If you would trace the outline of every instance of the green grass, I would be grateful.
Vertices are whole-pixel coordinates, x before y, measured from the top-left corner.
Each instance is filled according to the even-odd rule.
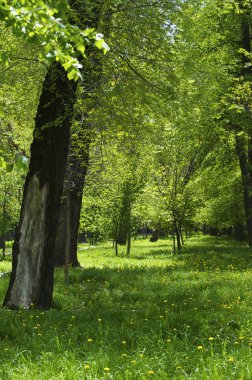
[[[252,251],[243,245],[218,238],[203,237],[189,239],[182,254],[176,257],[171,255],[171,241],[162,241],[155,243],[150,243],[146,240],[132,242],[132,258],[120,257],[116,258],[110,244],[80,251],[80,259],[83,269],[71,269],[69,287],[64,286],[63,269],[56,270],[54,298],[57,308],[46,312],[34,311],[11,311],[0,308],[0,379],[133,379],[193,379],[208,380],[234,379],[251,380],[252,376],[252,306]],[[3,299],[9,279],[1,276],[0,281],[1,298]],[[0,262],[0,271],[10,271],[10,261]]]

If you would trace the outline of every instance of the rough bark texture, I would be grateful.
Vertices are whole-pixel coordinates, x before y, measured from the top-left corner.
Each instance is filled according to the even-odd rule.
[[[35,122],[34,138],[31,148],[31,159],[24,190],[19,226],[13,247],[13,267],[9,287],[4,301],[4,305],[11,308],[29,308],[33,305],[38,308],[49,308],[52,302],[53,280],[53,256],[62,190],[69,142],[69,131],[71,123],[76,90],[76,84],[68,81],[66,73],[58,64],[54,63],[50,66],[44,82]]]
[[[82,132],[82,134],[84,141],[82,140],[82,150],[80,153],[78,148],[74,149],[73,144],[70,148],[70,151],[68,159],[67,172],[65,179],[65,186],[61,202],[60,217],[58,228],[54,261],[55,266],[64,266],[64,255],[66,244],[66,214],[70,218],[70,242],[69,263],[73,266],[80,266],[77,256],[77,251],[78,233],[82,200],[83,189],[89,160],[89,143],[90,139],[89,134],[85,133],[86,138]],[[66,213],[66,205],[69,201],[69,212]],[[85,146],[83,148],[83,141]]]
[[[81,126],[81,130],[76,132],[73,127],[73,137],[70,144],[66,178],[65,179],[64,192],[61,203],[60,218],[59,226],[56,240],[55,257],[55,266],[64,266],[64,255],[66,243],[65,218],[65,210],[67,197],[69,199],[70,209],[70,224],[71,228],[70,235],[70,248],[69,263],[73,266],[80,266],[77,256],[78,231],[79,227],[83,191],[86,174],[89,162],[89,149],[91,128],[88,118],[89,111],[95,109],[97,105],[96,93],[102,77],[102,54],[95,49],[89,48],[93,50],[90,59],[83,62],[83,91],[84,115],[80,115],[79,122]],[[96,0],[93,4],[86,9],[86,4],[82,2],[78,2],[70,1],[71,7],[76,10],[79,15],[84,14],[89,14],[88,23],[92,27],[97,28],[101,23],[102,31],[108,33],[111,17],[109,1],[105,0]],[[67,183],[69,177],[70,187]]]
[[[248,129],[246,138],[239,126],[235,126],[235,130],[239,133],[236,134],[236,150],[239,161],[242,177],[244,200],[244,208],[246,221],[247,235],[247,240],[250,247],[252,247],[252,137],[251,132],[249,127]],[[241,4],[241,8],[243,8],[243,12],[241,16],[241,48],[245,50],[249,53],[251,52],[251,26],[250,21],[251,3],[246,6]],[[250,63],[250,59],[247,54],[242,54],[242,67],[239,75],[245,79],[250,80],[251,74],[252,76],[252,71]]]
[[[246,221],[247,235],[247,239],[248,243],[252,248],[252,160],[250,156],[247,152],[246,143],[244,137],[241,135],[236,135],[236,149],[237,155],[239,159],[240,168],[242,176],[243,189],[244,199],[244,208]],[[247,142],[251,149],[252,145],[252,141]]]

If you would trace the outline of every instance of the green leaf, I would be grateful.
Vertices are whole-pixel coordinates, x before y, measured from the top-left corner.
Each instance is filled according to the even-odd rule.
[[[95,46],[99,49],[102,49],[103,47],[103,42],[104,42],[101,38],[100,40],[96,40],[95,42]]]
[[[21,155],[17,157],[16,160],[15,167],[16,165],[17,170],[24,170],[24,171],[28,169],[28,158],[25,156]]]

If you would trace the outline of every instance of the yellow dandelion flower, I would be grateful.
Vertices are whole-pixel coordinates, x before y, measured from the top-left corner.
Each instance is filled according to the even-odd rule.
[[[124,340],[122,340],[122,344],[126,344],[126,341]]]
[[[201,345],[200,345],[196,348],[199,350],[203,350],[203,346]]]
[[[146,373],[149,375],[153,375],[155,372],[152,370],[150,370]]]
[[[134,364],[137,362],[135,360],[131,360],[131,363]]]
[[[106,367],[104,368],[104,372],[109,372],[110,370],[110,368]]]
[[[86,341],[90,342],[93,342],[93,339],[90,338]]]
[[[90,365],[86,365],[88,364],[84,365],[84,369],[90,369]]]
[[[213,337],[209,337],[208,339],[210,342],[214,340],[214,338]]]
[[[230,356],[228,359],[228,362],[234,362],[234,358]]]
[[[122,356],[123,357],[127,357],[127,354],[126,353],[122,353],[121,357]]]

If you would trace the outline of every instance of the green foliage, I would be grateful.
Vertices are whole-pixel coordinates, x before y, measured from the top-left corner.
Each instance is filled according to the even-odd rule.
[[[0,8],[0,18],[13,32],[16,36],[20,36],[24,38],[28,41],[41,47],[40,55],[40,59],[49,62],[56,61],[60,62],[67,72],[69,80],[77,80],[82,77],[80,70],[82,66],[79,60],[80,56],[85,57],[85,48],[93,39],[95,42],[95,46],[102,50],[106,53],[109,49],[107,45],[103,39],[103,35],[95,32],[94,28],[89,28],[82,30],[76,25],[72,25],[69,21],[69,12],[71,15],[71,10],[68,5],[66,0],[57,1],[53,0],[46,2],[41,0],[37,1],[18,1],[14,0],[10,2],[6,1],[1,1]],[[6,52],[2,52],[0,56],[2,63],[7,67],[10,63],[10,59]]]
[[[23,175],[23,170],[17,169],[17,167],[12,168],[9,171],[7,165],[7,169],[3,168],[0,168],[0,174],[1,178],[0,187],[0,236],[4,236],[8,233],[13,231],[18,224],[21,204],[21,198],[23,187],[24,180]]]

